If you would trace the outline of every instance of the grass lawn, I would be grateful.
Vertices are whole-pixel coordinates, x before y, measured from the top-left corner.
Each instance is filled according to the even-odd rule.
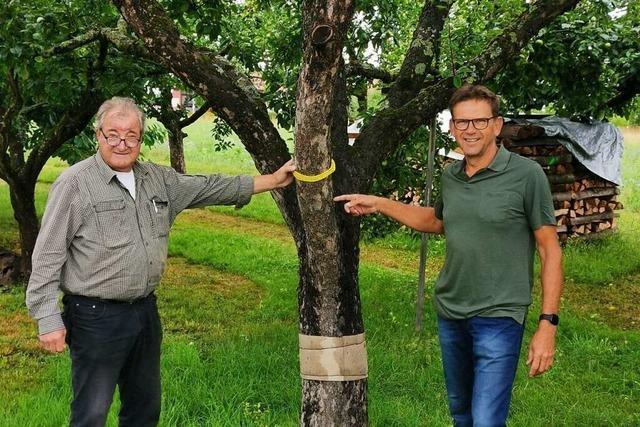
[[[171,233],[167,271],[157,292],[164,326],[163,360],[163,407],[161,426],[297,426],[300,395],[297,343],[297,263],[295,247],[269,195],[261,195],[240,211],[229,208],[205,208],[181,213]],[[556,362],[552,371],[537,379],[527,379],[523,355],[514,390],[510,426],[640,426],[640,310],[637,306],[640,296],[640,132],[627,132],[623,171],[625,182],[621,196],[625,207],[619,220],[619,233],[596,243],[573,242],[564,249],[566,283]],[[413,326],[418,244],[407,239],[399,237],[362,244],[360,279],[369,358],[369,418],[372,426],[449,426],[433,309],[427,304],[424,331],[416,333]],[[36,346],[36,329],[24,309],[24,290],[18,287],[0,293],[0,382],[4,397],[0,410],[0,426],[66,426],[70,395],[68,354],[47,355]],[[189,173],[255,173],[250,157],[239,146],[217,154],[207,142],[211,120],[207,116],[190,127],[185,147]],[[17,248],[17,229],[10,207],[7,185],[0,182],[0,247]],[[54,159],[49,162],[37,186],[37,212],[42,213],[48,188],[66,164]],[[427,274],[429,292],[443,260],[441,249],[431,250]],[[144,150],[144,158],[167,165],[168,149],[162,146]],[[527,324],[525,343],[533,331],[539,307],[538,288]],[[107,425],[117,426],[117,400]]]

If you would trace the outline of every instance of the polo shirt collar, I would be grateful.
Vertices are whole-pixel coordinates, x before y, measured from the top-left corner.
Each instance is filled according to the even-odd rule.
[[[498,147],[498,150],[492,161],[484,170],[489,169],[496,172],[503,171],[507,167],[511,154],[503,145]],[[463,177],[467,177],[465,170],[466,160],[464,159],[457,163],[456,168],[452,171],[458,176]]]
[[[498,149],[498,150],[493,160],[487,168],[497,172],[502,171],[507,167],[511,154],[502,144]]]

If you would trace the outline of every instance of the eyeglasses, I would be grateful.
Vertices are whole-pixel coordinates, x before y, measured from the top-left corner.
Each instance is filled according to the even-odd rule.
[[[465,119],[452,119],[454,126],[457,130],[467,130],[470,123],[473,123],[473,127],[477,130],[482,130],[487,128],[490,120],[495,118],[499,116],[493,116],[487,118]]]
[[[100,127],[100,131],[105,139],[108,145],[113,147],[117,147],[120,143],[120,142],[124,141],[126,147],[130,148],[134,148],[140,143],[140,139],[138,137],[128,136],[124,138],[120,138],[120,136],[116,135],[109,135],[108,137]]]

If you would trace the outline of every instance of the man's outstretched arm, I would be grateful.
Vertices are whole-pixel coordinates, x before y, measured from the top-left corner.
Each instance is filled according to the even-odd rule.
[[[386,198],[369,195],[355,194],[347,194],[335,197],[333,201],[345,201],[344,208],[347,213],[354,216],[359,216],[366,215],[378,212],[395,220],[417,231],[438,234],[444,233],[444,222],[436,217],[434,208],[410,205],[395,201]]]

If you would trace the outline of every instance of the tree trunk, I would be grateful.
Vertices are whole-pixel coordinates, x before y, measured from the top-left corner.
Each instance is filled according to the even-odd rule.
[[[184,152],[183,141],[186,134],[183,133],[180,127],[173,127],[169,132],[169,136],[170,162],[173,169],[182,174],[186,174],[186,166],[184,156]]]
[[[39,230],[39,223],[36,212],[34,199],[35,189],[35,182],[24,182],[21,180],[14,180],[10,185],[10,197],[15,219],[18,224],[20,237],[21,253],[19,260],[19,274],[27,279],[31,272],[31,260]]]
[[[341,337],[364,333],[357,277],[358,269],[358,228],[354,222],[337,213],[333,199],[333,177],[313,183],[298,181],[297,192],[307,243],[299,252],[301,277],[299,290],[300,334],[322,337]],[[341,72],[343,66],[341,52],[346,30],[352,11],[352,2],[336,1],[324,2],[306,1],[303,6],[305,44],[304,63],[298,82],[296,129],[296,159],[299,170],[304,174],[315,175],[329,168],[333,157],[332,146],[336,137],[346,141],[346,113],[345,102],[339,98],[343,93],[344,78]],[[324,381],[302,379],[301,424],[305,426],[358,426],[367,425],[366,380]]]

